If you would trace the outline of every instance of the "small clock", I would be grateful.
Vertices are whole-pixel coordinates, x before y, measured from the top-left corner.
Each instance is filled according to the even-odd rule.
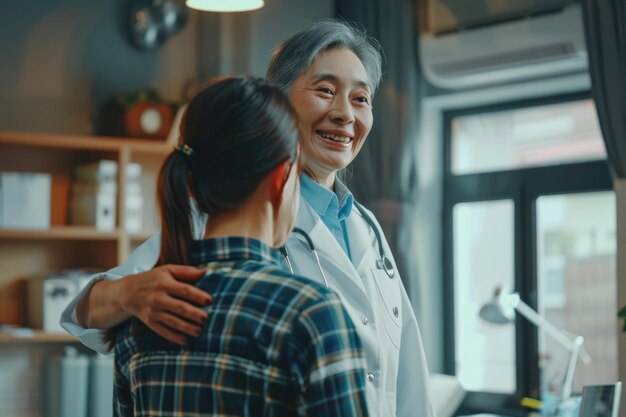
[[[143,102],[137,102],[130,107],[124,114],[124,128],[126,136],[161,139],[165,139],[168,135],[173,122],[173,111],[171,106],[163,103]]]
[[[103,105],[96,129],[96,133],[107,136],[119,136],[157,139],[167,139],[173,123],[176,110],[178,106],[162,99],[154,89],[145,89],[139,91],[116,94],[108,99]]]

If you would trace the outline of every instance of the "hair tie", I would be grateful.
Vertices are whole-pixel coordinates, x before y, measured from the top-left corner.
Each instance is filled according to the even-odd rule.
[[[192,155],[193,154],[193,150],[189,145],[182,143],[184,144],[177,144],[174,149],[177,151],[181,152],[184,155],[188,157]]]

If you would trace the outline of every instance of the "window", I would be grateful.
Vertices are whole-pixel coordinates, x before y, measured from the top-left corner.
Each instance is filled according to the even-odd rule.
[[[537,267],[538,311],[551,323],[560,329],[565,329],[585,338],[584,348],[593,362],[587,365],[579,363],[574,379],[573,392],[581,392],[583,384],[602,384],[617,380],[617,334],[614,327],[614,320],[617,309],[616,298],[616,224],[615,197],[613,191],[602,191],[573,194],[542,196],[536,202],[537,223]],[[566,366],[567,354],[560,345],[540,332],[539,337],[539,349],[541,361],[540,385],[543,389],[554,390],[564,376],[563,372]]]
[[[518,169],[528,167],[554,165],[575,162],[606,159],[606,153],[592,100],[586,100],[519,108],[455,117],[451,123],[452,158],[451,171],[456,175]]]
[[[483,288],[495,288],[499,286],[514,288],[514,255],[513,248],[514,206],[512,200],[499,200],[483,202],[461,203],[456,205],[453,212],[454,242],[454,275],[455,335],[456,371],[460,381],[466,390],[511,393],[516,392],[515,346],[515,334],[512,326],[502,329],[480,320],[478,312],[485,301]]]
[[[585,337],[585,348],[593,360],[593,366],[578,365],[573,390],[579,392],[583,384],[616,379],[614,364],[617,360],[617,334],[614,328],[616,271],[615,266],[616,233],[614,200],[604,146],[596,118],[593,102],[583,94],[555,98],[549,101],[512,103],[494,108],[482,108],[446,113],[444,201],[444,265],[445,287],[446,307],[446,371],[456,375],[469,393],[465,411],[514,412],[523,396],[539,398],[543,390],[558,388],[569,355],[555,342],[517,314],[516,324],[498,325],[484,322],[477,316],[481,306],[490,300],[496,287],[519,292],[522,299],[559,328]]]

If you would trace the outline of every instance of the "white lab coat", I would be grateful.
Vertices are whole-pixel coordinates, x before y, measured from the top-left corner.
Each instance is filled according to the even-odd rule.
[[[338,293],[354,323],[365,349],[367,366],[366,391],[370,415],[382,417],[436,417],[430,396],[429,377],[421,336],[411,304],[396,269],[395,278],[389,278],[385,272],[376,268],[378,245],[373,231],[354,206],[346,220],[347,234],[353,262],[346,255],[335,238],[312,208],[301,198],[296,226],[304,230],[312,239],[320,258],[320,262],[330,288]],[[158,258],[160,234],[156,234],[137,249],[124,264],[96,277],[100,279],[114,279],[150,269]],[[292,234],[287,243],[290,260],[296,274],[324,283],[317,264],[306,241],[297,234]],[[107,350],[101,340],[101,331],[97,329],[85,329],[77,323],[75,307],[89,289],[91,283],[68,305],[61,318],[62,326],[89,347],[104,354]],[[385,253],[395,265],[389,246],[381,232]],[[377,222],[376,227],[381,230]]]
[[[368,405],[371,415],[385,417],[434,417],[435,413],[430,396],[429,376],[419,328],[410,302],[396,268],[396,274],[392,279],[382,270],[376,268],[376,261],[379,257],[377,240],[374,232],[354,206],[345,221],[352,262],[347,256],[333,235],[310,205],[301,199],[296,226],[304,230],[311,238],[319,255],[321,267],[328,281],[329,287],[337,292],[354,323],[366,351],[367,373],[373,375],[366,382]],[[286,244],[294,272],[324,283],[316,261],[306,240],[294,232]],[[396,266],[389,247],[372,213],[367,211],[380,232],[385,253]]]

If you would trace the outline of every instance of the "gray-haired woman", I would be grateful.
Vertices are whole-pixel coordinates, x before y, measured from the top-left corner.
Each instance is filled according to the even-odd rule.
[[[301,179],[301,199],[296,225],[297,233],[293,233],[285,248],[287,266],[297,273],[323,283],[338,293],[356,327],[366,352],[367,370],[366,374],[368,407],[372,416],[431,417],[434,413],[429,393],[428,372],[419,329],[408,297],[395,268],[395,263],[380,227],[371,212],[360,206],[337,176],[358,154],[372,126],[372,100],[381,78],[381,55],[379,45],[363,32],[343,22],[327,20],[315,24],[289,38],[274,51],[267,73],[268,80],[280,85],[289,95],[300,121],[302,162],[304,173]],[[196,335],[207,316],[204,306],[211,302],[205,293],[183,281],[196,279],[202,273],[190,267],[167,265],[152,269],[158,256],[159,238],[157,233],[136,250],[125,264],[97,277],[67,308],[62,319],[65,328],[95,350],[104,351],[99,329],[111,327],[132,316],[137,317],[157,333],[174,342],[185,343],[186,337]]]

